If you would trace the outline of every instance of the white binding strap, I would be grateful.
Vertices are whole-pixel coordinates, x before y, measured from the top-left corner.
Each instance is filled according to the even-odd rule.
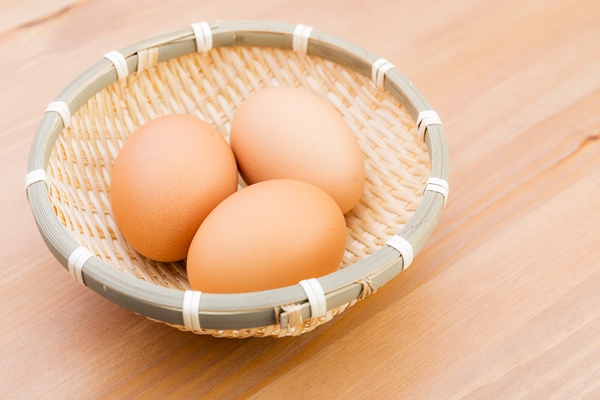
[[[53,101],[48,104],[44,112],[55,112],[59,114],[62,120],[63,124],[65,128],[70,126],[70,122],[71,116],[70,110],[68,106],[65,102],[61,101]]]
[[[183,320],[185,328],[198,333],[201,329],[199,318],[199,308],[201,295],[202,291],[186,290],[184,293],[183,303],[182,306]]]
[[[425,191],[432,191],[440,193],[444,196],[444,209],[446,205],[449,192],[449,185],[447,181],[439,178],[431,177],[426,181]]]
[[[80,246],[73,251],[68,260],[68,270],[72,277],[73,277],[81,284],[85,286],[82,271],[83,266],[88,259],[92,257],[93,254],[84,247]]]
[[[420,141],[425,141],[425,134],[426,128],[430,125],[442,125],[442,121],[436,112],[432,110],[424,110],[419,113],[416,123],[418,130],[418,136]]]
[[[409,267],[413,260],[414,256],[413,248],[411,244],[405,239],[398,235],[395,235],[387,241],[386,244],[394,248],[400,252],[402,256],[403,260],[403,270]]]
[[[380,58],[373,63],[372,68],[372,79],[375,83],[378,89],[384,89],[384,77],[386,72],[395,66],[384,58]]]
[[[298,24],[295,29],[293,33],[292,47],[293,51],[299,52],[305,54],[307,53],[307,49],[310,36],[313,29],[312,27],[300,24]]]
[[[104,59],[105,58],[112,62],[115,68],[117,75],[118,80],[122,80],[122,79],[126,78],[129,73],[128,68],[127,62],[124,56],[119,52],[114,50],[104,55]]]
[[[324,292],[318,280],[314,278],[309,279],[300,281],[299,283],[305,292],[307,296],[310,305],[311,313],[311,318],[316,318],[321,317],[326,315],[326,300]]]
[[[45,170],[43,169],[37,169],[28,173],[25,178],[25,186],[26,190],[31,184],[41,181],[47,182],[48,176]]]
[[[210,26],[207,22],[203,21],[191,25],[195,36],[197,51],[200,52],[204,52],[209,51],[212,47],[213,41],[212,36],[212,32]]]

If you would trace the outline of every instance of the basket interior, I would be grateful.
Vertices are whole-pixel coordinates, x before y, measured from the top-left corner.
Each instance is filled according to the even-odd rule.
[[[262,87],[293,86],[309,90],[332,102],[344,117],[357,137],[365,158],[366,182],[360,202],[345,215],[347,226],[346,252],[339,268],[345,267],[373,253],[402,228],[420,204],[425,183],[430,174],[429,157],[426,147],[419,144],[414,122],[405,109],[389,94],[376,88],[371,80],[349,69],[327,60],[282,49],[252,47],[221,47],[202,53],[194,53],[159,63],[113,84],[97,93],[73,115],[70,127],[63,130],[52,151],[48,168],[50,179],[50,200],[56,215],[77,242],[88,249],[108,265],[124,273],[160,286],[182,290],[189,289],[184,261],[173,263],[159,263],[141,256],[130,247],[119,232],[111,216],[110,197],[110,181],[112,166],[119,150],[129,135],[139,126],[157,116],[176,113],[189,113],[210,122],[228,139],[230,126],[234,113],[243,100]]]

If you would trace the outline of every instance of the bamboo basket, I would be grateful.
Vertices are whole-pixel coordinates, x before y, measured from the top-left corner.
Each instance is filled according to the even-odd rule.
[[[432,232],[448,198],[448,150],[440,119],[416,88],[392,64],[351,43],[306,26],[267,21],[235,21],[210,24],[203,22],[181,30],[152,38],[118,51],[110,52],[66,87],[47,107],[32,143],[25,182],[29,202],[41,235],[54,256],[77,281],[110,300],[134,312],[183,330],[220,337],[273,337],[294,336],[309,332],[374,292],[410,265]],[[269,86],[293,86],[307,89],[332,102],[350,125],[364,153],[367,181],[360,203],[345,215],[347,226],[347,248],[339,269],[334,273],[311,280],[311,285],[302,284],[261,292],[233,294],[214,294],[191,291],[186,277],[185,262],[160,263],[142,257],[127,245],[111,217],[109,189],[112,165],[124,141],[139,126],[157,116],[174,113],[188,113],[209,121],[228,139],[229,125],[239,104],[253,92]]]

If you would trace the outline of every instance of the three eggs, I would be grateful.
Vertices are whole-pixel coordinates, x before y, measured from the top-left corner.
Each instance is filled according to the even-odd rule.
[[[350,127],[332,104],[310,92],[291,87],[261,89],[244,101],[236,112],[230,130],[230,145],[211,124],[189,115],[174,114],[156,118],[138,128],[126,141],[115,160],[110,184],[112,213],[121,234],[137,252],[151,259],[168,262],[185,259],[189,282],[193,289],[213,293],[240,293],[272,289],[296,284],[301,280],[325,275],[337,269],[345,251],[346,229],[344,216],[360,199],[365,181],[363,154]],[[238,190],[238,173],[248,186]]]

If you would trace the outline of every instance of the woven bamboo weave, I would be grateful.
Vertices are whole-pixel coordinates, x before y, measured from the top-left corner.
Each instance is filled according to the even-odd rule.
[[[227,138],[231,122],[236,110],[244,99],[261,88],[275,86],[292,86],[310,90],[334,104],[352,128],[364,153],[367,181],[360,203],[345,216],[347,224],[347,247],[340,268],[351,264],[371,254],[381,246],[406,223],[420,202],[425,182],[429,176],[429,158],[425,147],[418,144],[414,121],[391,95],[377,89],[369,79],[327,60],[281,49],[235,47],[214,49],[207,53],[195,53],[160,63],[113,84],[95,95],[72,118],[70,127],[62,131],[51,156],[48,171],[51,178],[50,197],[57,216],[78,242],[110,266],[124,273],[157,285],[183,290],[189,289],[184,263],[159,263],[141,256],[130,247],[120,234],[111,216],[109,187],[112,167],[120,147],[137,127],[160,115],[182,113],[194,115],[211,123]],[[303,330],[316,327],[315,321],[307,321]],[[206,332],[212,334],[232,336],[234,332]],[[277,328],[263,330],[278,336]],[[341,310],[333,310],[328,313],[330,318]]]
[[[414,86],[387,61],[338,38],[299,26],[266,21],[242,21],[201,26],[204,37],[198,37],[198,26],[145,40],[120,52],[112,52],[80,76],[50,104],[32,144],[26,180],[27,191],[34,216],[49,249],[77,281],[109,299],[148,318],[185,330],[221,337],[294,336],[311,331],[374,292],[410,264],[431,233],[447,199],[448,154],[440,120]],[[232,119],[241,103],[256,91],[273,86],[292,86],[312,91],[334,105],[352,129],[363,152],[367,179],[360,202],[345,215],[347,230],[346,250],[338,270],[313,282],[325,296],[317,306],[298,285],[261,292],[227,295],[208,294],[191,291],[186,275],[185,261],[170,263],[155,262],[136,253],[123,238],[113,220],[110,205],[110,182],[112,167],[122,145],[137,128],[157,116],[176,113],[188,113],[212,123],[228,141]],[[424,121],[417,129],[415,120]],[[240,177],[240,187],[246,186]]]

